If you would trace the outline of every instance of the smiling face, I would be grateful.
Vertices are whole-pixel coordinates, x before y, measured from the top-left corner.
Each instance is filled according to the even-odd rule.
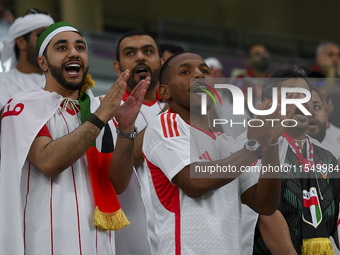
[[[307,134],[314,138],[320,142],[322,142],[325,137],[326,133],[326,129],[328,120],[328,116],[326,112],[325,113],[325,108],[321,99],[318,93],[314,90],[312,92],[313,112],[313,116],[311,120],[310,124],[308,127]]]
[[[207,88],[201,83],[206,83],[205,78],[211,78],[210,69],[204,61],[203,58],[196,54],[190,53],[183,53],[171,59],[165,72],[162,83],[165,83],[160,86],[159,91],[163,98],[167,99],[171,108],[176,112],[180,113],[184,111],[188,113],[190,110],[194,111],[198,110],[200,113],[201,105],[201,95],[197,94],[202,92],[202,88]],[[211,101],[208,95],[208,106]],[[190,107],[194,107],[194,109],[190,109]],[[195,79],[194,82],[190,79]]]
[[[151,77],[150,84],[148,90],[152,90],[158,84],[158,80],[161,63],[159,54],[157,46],[153,38],[147,35],[137,35],[133,36],[127,37],[120,42],[119,49],[119,62],[116,61],[114,64],[114,68],[117,74],[119,75],[128,68],[130,71],[130,76],[127,82],[128,89],[131,90],[142,80],[148,77]]]
[[[39,57],[38,59],[40,66],[46,73],[46,80],[53,79],[65,89],[73,91],[80,89],[83,85],[86,77],[89,65],[86,45],[83,37],[79,34],[75,32],[61,32],[53,37],[48,46],[45,57]],[[44,63],[40,62],[45,59]]]

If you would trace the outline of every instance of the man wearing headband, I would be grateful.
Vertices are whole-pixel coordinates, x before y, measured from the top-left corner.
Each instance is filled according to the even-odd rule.
[[[119,230],[129,224],[121,208],[115,192],[122,193],[128,185],[133,168],[134,150],[134,139],[137,133],[134,123],[149,84],[149,78],[140,81],[122,106],[120,103],[126,88],[126,82],[129,77],[129,71],[124,71],[100,102],[98,98],[94,98],[90,89],[94,83],[88,74],[88,58],[86,42],[78,30],[65,22],[58,22],[48,27],[39,37],[37,44],[38,62],[46,77],[46,85],[44,89],[38,88],[23,92],[11,99],[4,109],[1,128],[1,147],[0,198],[1,207],[0,212],[0,254],[25,254],[30,255],[61,254],[65,255],[82,254],[114,254],[114,232],[109,230]],[[114,127],[118,135],[117,141],[114,146],[112,139]],[[111,122],[114,116],[117,123]]]
[[[46,27],[54,23],[54,20],[49,15],[40,13],[30,14],[17,18],[9,30],[8,37],[3,40],[3,49],[1,53],[1,60],[2,70],[9,72],[0,73],[0,109],[5,105],[10,98],[16,94],[25,90],[33,88],[37,86],[43,87],[45,84],[45,77],[37,62],[37,57],[36,44],[38,37],[38,35],[42,33]]]

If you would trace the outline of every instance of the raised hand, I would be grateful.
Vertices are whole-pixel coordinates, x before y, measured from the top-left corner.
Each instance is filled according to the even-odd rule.
[[[115,116],[120,106],[121,100],[125,92],[126,86],[127,86],[126,82],[128,79],[130,73],[129,70],[125,70],[119,77],[113,85],[106,94],[104,98],[100,100],[102,101],[100,106],[95,113],[105,124],[111,119]]]
[[[122,105],[120,105],[115,117],[119,125],[120,130],[124,132],[132,132],[134,127],[135,120],[138,114],[144,98],[144,96],[150,83],[150,79],[149,77],[144,80],[140,81],[137,86],[133,89],[129,96]]]

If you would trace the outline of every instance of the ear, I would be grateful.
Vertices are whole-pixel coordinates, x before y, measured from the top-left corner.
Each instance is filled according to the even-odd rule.
[[[165,62],[166,60],[163,56],[161,59],[161,65],[162,67]]]
[[[26,50],[27,46],[27,43],[25,39],[23,38],[25,37],[17,37],[15,41],[19,49],[19,50],[23,51]]]
[[[171,97],[169,89],[170,88],[166,85],[160,85],[158,88],[158,92],[164,101],[165,100],[169,100]]]
[[[118,77],[119,76],[120,76],[122,72],[121,72],[119,63],[120,62],[116,61],[113,63],[113,67]]]
[[[45,72],[48,70],[48,67],[46,59],[44,56],[40,56],[42,57],[38,57],[37,60],[38,63],[41,69]]]

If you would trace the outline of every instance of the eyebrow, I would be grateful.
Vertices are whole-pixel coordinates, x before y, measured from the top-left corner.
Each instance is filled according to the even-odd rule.
[[[58,40],[53,46],[55,46],[59,44],[67,43],[68,41],[64,39],[60,39],[62,40]]]
[[[144,45],[138,48],[139,47],[136,47],[128,46],[123,49],[123,53],[124,52],[127,50],[135,50],[148,48],[152,47],[151,48],[155,49],[156,48],[152,45],[150,44],[148,45]]]
[[[184,63],[178,66],[180,67],[176,68],[179,69],[183,67],[191,67],[191,64],[189,63]],[[208,67],[208,65],[206,63],[202,63],[198,66],[200,67],[204,66],[202,67]]]
[[[55,46],[59,44],[69,43],[68,42],[68,40],[64,39],[60,39],[62,40],[58,40],[53,46]],[[75,43],[86,45],[84,41],[79,39],[75,41],[77,42]]]

